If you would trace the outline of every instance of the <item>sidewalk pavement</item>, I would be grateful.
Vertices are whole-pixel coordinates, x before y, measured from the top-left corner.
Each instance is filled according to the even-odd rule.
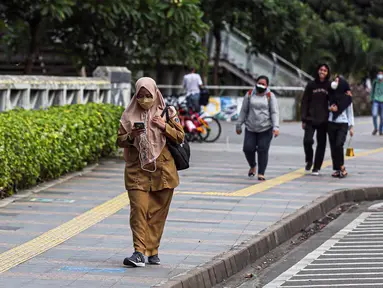
[[[246,178],[248,169],[241,151],[242,137],[234,136],[232,124],[225,124],[223,135],[218,143],[192,145],[192,168],[181,172],[181,182],[172,203],[160,250],[161,266],[148,266],[144,268],[125,268],[121,261],[132,253],[132,242],[129,224],[129,199],[124,191],[123,174],[124,162],[111,159],[102,161],[97,168],[83,176],[79,176],[29,197],[12,203],[0,210],[0,287],[40,288],[45,287],[147,287],[166,282],[173,277],[186,272],[241,243],[320,196],[332,190],[347,188],[377,186],[382,185],[383,137],[371,137],[369,119],[358,119],[353,144],[357,157],[346,160],[350,177],[340,180],[331,178],[330,162],[326,161],[321,177],[316,177],[303,174],[304,157],[301,145],[303,133],[297,123],[283,124],[281,137],[273,142],[270,154],[270,161],[266,176],[269,180],[260,184],[255,180]]]

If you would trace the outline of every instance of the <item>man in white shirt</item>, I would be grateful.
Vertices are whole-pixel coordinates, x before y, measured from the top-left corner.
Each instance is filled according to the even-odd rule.
[[[195,68],[192,68],[190,73],[184,76],[183,81],[183,86],[186,92],[188,106],[192,108],[195,112],[199,113],[200,111],[200,107],[199,103],[200,97],[200,88],[202,87],[203,83],[200,75],[196,73],[195,72]]]

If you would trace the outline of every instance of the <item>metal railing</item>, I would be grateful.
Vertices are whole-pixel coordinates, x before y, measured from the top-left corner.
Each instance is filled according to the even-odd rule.
[[[264,75],[268,76],[273,84],[277,86],[305,86],[309,80],[313,80],[313,77],[308,74],[280,56],[275,53],[271,53],[270,57],[263,54],[256,55],[250,52],[251,42],[251,38],[236,28],[229,29],[229,25],[225,25],[226,29],[221,31],[222,44],[220,59],[230,63],[237,68],[250,75],[254,78],[260,75]],[[215,44],[214,39],[211,39],[212,47],[210,56],[214,58]],[[245,77],[247,82],[250,83],[249,79]]]
[[[206,87],[207,89],[216,90],[247,90],[252,89],[255,87],[253,86],[223,86],[211,85],[207,85],[203,87]],[[288,91],[304,91],[304,87],[298,86],[269,86],[270,90],[281,91],[283,90]],[[156,86],[160,89],[172,89],[183,90],[183,86],[181,85],[163,85],[161,84]]]

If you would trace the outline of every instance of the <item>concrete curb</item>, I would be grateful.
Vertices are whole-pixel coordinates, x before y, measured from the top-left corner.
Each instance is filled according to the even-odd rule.
[[[246,241],[226,252],[217,256],[210,261],[180,275],[175,276],[165,283],[161,283],[153,287],[174,288],[210,288],[237,273],[284,242],[288,240],[315,221],[319,219],[336,207],[346,202],[372,201],[376,200],[383,199],[383,187],[373,187],[371,188],[364,188],[340,190],[333,191],[325,195],[318,198],[310,204],[305,206],[278,222],[274,224],[254,237]]]
[[[45,182],[30,189],[22,190],[18,192],[18,193],[4,199],[0,200],[0,208],[4,207],[17,200],[29,197],[36,193],[38,193],[49,188],[59,184],[67,181],[75,177],[81,176],[86,174],[94,170],[99,164],[93,164],[84,168],[83,170],[76,172],[69,173],[57,179]]]

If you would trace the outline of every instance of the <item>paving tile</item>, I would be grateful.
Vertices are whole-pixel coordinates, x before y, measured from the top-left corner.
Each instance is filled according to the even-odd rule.
[[[127,269],[122,264],[123,259],[131,254],[133,250],[129,220],[130,208],[126,207],[64,243],[10,270],[11,274],[3,273],[0,282],[0,287],[19,287],[23,288],[48,287],[99,287],[147,287],[184,272],[211,259],[215,255],[222,253],[255,235],[270,225],[331,190],[368,185],[376,185],[373,178],[380,177],[379,171],[383,157],[383,152],[372,157],[356,158],[347,164],[351,173],[347,181],[340,181],[329,177],[332,167],[324,169],[321,177],[306,176],[255,194],[245,198],[219,196],[178,194],[174,196],[160,249],[161,267],[148,266],[144,269]],[[103,161],[97,169],[85,177],[79,177],[51,188],[38,197],[45,198],[75,199],[75,203],[70,204],[19,202],[0,209],[0,222],[12,226],[21,225],[21,231],[0,232],[0,237],[6,246],[0,246],[0,253],[17,244],[23,243],[81,214],[113,197],[123,193],[123,176],[124,162]],[[230,144],[234,152],[225,151],[226,142],[220,142],[211,144],[193,145],[192,169],[180,172],[181,185],[176,191],[231,192],[259,183],[255,179],[247,180],[247,166],[241,150],[242,138],[236,137]],[[288,125],[282,124],[285,136],[273,141],[267,173],[268,179],[302,168],[304,161],[302,145],[302,131],[294,124]],[[106,267],[112,269],[125,269],[123,273],[104,273],[97,270],[88,273],[59,270],[65,266],[98,267]],[[357,146],[369,149],[377,148],[379,144],[366,139]],[[360,176],[373,169],[377,170],[368,173],[372,181],[361,181]],[[8,219],[17,220],[7,223]],[[35,221],[39,224],[27,221]]]
[[[22,288],[26,287],[26,285],[32,281],[33,281],[33,279],[25,278],[20,278],[22,277],[16,278],[9,278],[1,277],[0,280],[0,288],[9,288],[18,287]]]

